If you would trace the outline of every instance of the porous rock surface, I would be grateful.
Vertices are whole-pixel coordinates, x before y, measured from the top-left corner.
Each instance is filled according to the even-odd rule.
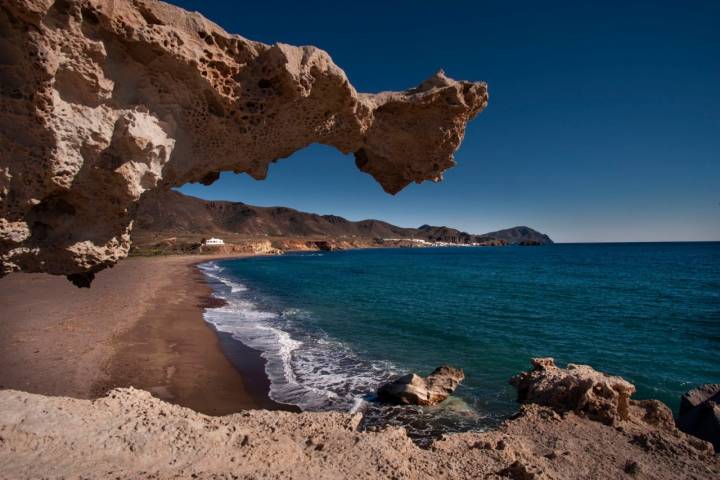
[[[311,144],[322,143],[354,155],[357,167],[373,176],[387,192],[396,193],[412,181],[441,180],[443,171],[454,165],[453,154],[461,142],[467,122],[487,105],[487,84],[455,81],[438,72],[415,88],[402,92],[359,94],[325,51],[310,46],[268,45],[232,35],[201,16],[161,2],[149,0],[1,0],[0,5],[0,276],[17,270],[67,275],[78,284],[88,284],[93,274],[128,255],[133,210],[143,192],[195,182],[212,183],[222,171],[244,172],[259,180],[266,177],[269,164]]]
[[[407,374],[383,385],[378,390],[378,397],[383,401],[393,403],[409,405],[436,405],[447,399],[455,390],[464,378],[463,370],[444,365],[435,369],[428,377],[422,377],[414,373]]]
[[[115,389],[105,397],[94,401],[44,396],[9,390],[0,390],[0,478],[94,478],[333,479],[475,479],[479,478],[544,479],[591,479],[628,478],[669,480],[720,478],[720,462],[709,443],[681,433],[671,424],[659,423],[642,408],[629,405],[630,414],[610,426],[575,411],[530,403],[522,405],[520,412],[497,429],[483,433],[469,432],[445,436],[426,449],[418,448],[401,428],[392,427],[378,432],[357,431],[362,414],[249,411],[222,417],[210,417],[162,401],[139,389]],[[555,379],[570,370],[560,369],[550,374]],[[563,383],[550,382],[561,390]],[[542,383],[542,375],[533,376]]]
[[[558,368],[552,358],[537,358],[532,360],[533,369],[513,377],[510,382],[517,390],[519,403],[535,403],[551,407],[560,411],[572,411],[586,415],[590,418],[609,424],[628,419],[630,408],[630,397],[635,391],[635,386],[620,377],[611,376],[597,371],[586,365],[568,364],[566,369]]]

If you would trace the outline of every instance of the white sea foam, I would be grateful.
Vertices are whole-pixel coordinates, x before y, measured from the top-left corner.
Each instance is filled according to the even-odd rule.
[[[305,329],[307,320],[311,318],[311,312],[296,308],[286,308],[275,313],[272,308],[262,308],[259,301],[247,286],[230,277],[230,273],[215,262],[209,262],[198,267],[213,281],[214,294],[226,300],[225,306],[205,310],[204,319],[219,331],[229,333],[233,338],[254,349],[259,350],[266,361],[266,372],[270,381],[270,397],[279,402],[293,404],[308,411],[335,409],[355,411],[362,406],[362,397],[375,389],[380,382],[387,380],[394,370],[388,362],[368,362],[346,345],[329,337],[321,331]]]
[[[216,281],[226,285],[231,289],[231,293],[243,292],[247,290],[247,287],[239,283],[235,282],[226,276],[223,276],[224,268],[220,266],[215,262],[207,262],[209,263],[202,264],[198,266],[204,273],[208,277]]]
[[[364,405],[365,401],[363,397],[357,397],[353,399],[353,404],[349,411],[349,413],[353,413],[353,414],[362,409],[363,405]]]

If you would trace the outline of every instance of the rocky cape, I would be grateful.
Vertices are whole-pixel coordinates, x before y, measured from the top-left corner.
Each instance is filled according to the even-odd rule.
[[[131,243],[130,232],[138,200],[147,190],[165,190],[191,182],[213,183],[224,170],[264,179],[271,163],[313,143],[322,143],[354,155],[357,168],[373,176],[388,193],[396,193],[411,182],[440,181],[445,170],[455,165],[453,155],[461,142],[468,122],[487,106],[488,92],[486,83],[455,81],[440,71],[415,87],[402,92],[358,93],[326,52],[312,46],[268,45],[231,34],[202,16],[162,2],[150,0],[3,0],[0,9],[0,227],[0,275],[20,270],[65,275],[79,285],[88,285],[95,273],[127,256]]]
[[[116,478],[313,479],[357,478],[386,479],[581,479],[631,478],[664,480],[720,478],[720,461],[711,444],[676,430],[669,408],[654,400],[636,401],[630,397],[634,387],[623,379],[612,377],[582,365],[556,366],[551,359],[536,359],[532,370],[514,378],[522,405],[517,415],[494,430],[483,433],[470,432],[447,435],[424,450],[413,443],[402,428],[392,427],[374,433],[359,430],[362,414],[249,411],[222,417],[210,417],[162,401],[141,390],[118,389],[95,401],[37,395],[10,390],[0,390],[0,477],[18,479],[47,477],[49,471],[56,478]]]
[[[247,239],[255,239],[251,243],[262,247],[260,251],[264,251],[268,248],[291,249],[318,248],[316,244],[321,241],[342,248],[357,246],[399,245],[412,246],[413,242],[403,242],[398,240],[417,240],[465,245],[470,244],[493,245],[519,244],[523,242],[553,243],[549,237],[528,227],[516,227],[486,234],[470,234],[453,228],[424,225],[418,228],[399,227],[383,221],[371,219],[358,221],[351,221],[339,216],[308,213],[285,207],[259,207],[239,202],[203,200],[174,191],[153,191],[143,195],[136,213],[132,237],[134,247],[143,252],[153,247],[165,252],[167,248],[181,251],[209,236],[237,239],[234,243],[247,244]],[[272,239],[264,242],[259,241],[268,238]]]

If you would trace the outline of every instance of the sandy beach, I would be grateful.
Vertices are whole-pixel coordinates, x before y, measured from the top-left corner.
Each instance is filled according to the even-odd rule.
[[[202,318],[203,308],[213,304],[210,288],[194,265],[214,258],[207,256],[169,256],[165,257],[131,258],[99,274],[91,289],[78,289],[62,277],[34,274],[16,274],[0,279],[0,310],[3,318],[0,325],[0,388],[15,389],[40,394],[88,399],[100,397],[113,388],[131,386],[148,391],[159,398],[206,414],[221,415],[254,408],[284,408],[268,398],[269,385],[264,372],[264,361],[257,351],[247,348],[238,350],[237,342],[224,354],[222,338]]]

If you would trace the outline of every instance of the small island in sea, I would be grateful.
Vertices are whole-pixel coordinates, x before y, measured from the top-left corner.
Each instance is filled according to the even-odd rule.
[[[442,20],[436,6],[377,5],[359,21],[317,6],[111,0],[6,0],[0,15],[0,478],[403,479],[699,479],[720,478],[720,371],[720,241],[707,201],[719,175],[713,158],[717,71],[705,68],[717,50],[716,5],[574,6],[467,5]],[[478,65],[488,61],[488,82],[456,80],[441,69],[402,91],[387,90],[442,61],[463,77],[482,78]],[[677,74],[691,85],[680,107],[667,98]],[[308,38],[321,40],[347,72],[324,49],[298,45]],[[227,31],[212,20],[272,43],[251,40]],[[267,196],[257,195],[247,177],[267,184]],[[667,199],[672,185],[673,205],[653,205],[651,199]]]

